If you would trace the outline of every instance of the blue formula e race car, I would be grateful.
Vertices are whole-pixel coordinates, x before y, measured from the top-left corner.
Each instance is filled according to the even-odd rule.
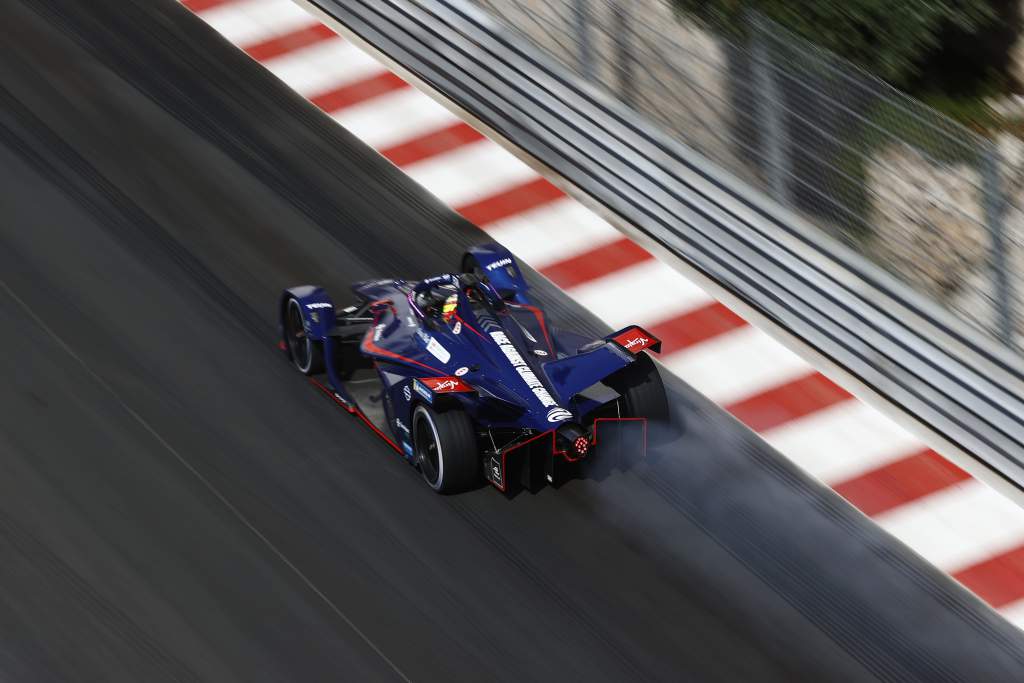
[[[320,286],[297,286],[283,292],[279,305],[281,348],[298,370],[349,412],[356,415],[416,467],[433,490],[447,494],[476,487],[484,479],[504,492],[559,483],[574,474],[577,463],[596,458],[634,459],[646,449],[647,420],[667,420],[668,406],[656,365],[645,352],[660,350],[660,340],[636,325],[597,340],[550,328],[543,311],[528,300],[528,286],[513,256],[498,244],[473,247],[464,255],[461,271],[412,282],[392,278],[354,283],[355,304],[339,309]]]

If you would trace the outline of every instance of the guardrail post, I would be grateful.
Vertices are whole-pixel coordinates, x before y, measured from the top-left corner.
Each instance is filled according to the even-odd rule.
[[[618,70],[618,88],[620,100],[628,106],[633,106],[635,99],[634,59],[632,47],[632,32],[630,12],[623,3],[615,2],[613,6],[612,30],[615,37],[616,51],[616,62]]]
[[[1003,190],[1001,175],[1001,158],[996,147],[993,143],[985,150],[982,162],[982,180],[986,226],[990,236],[990,265],[993,279],[997,334],[1000,340],[1012,347],[1016,333],[1014,295],[1006,260],[1008,244],[1006,239],[1004,215],[1007,199]]]
[[[596,80],[595,68],[590,33],[590,22],[592,10],[589,6],[589,0],[573,0],[573,21],[576,33],[576,40],[578,48],[578,59],[579,71],[585,80],[592,82]]]
[[[757,16],[751,12],[748,17],[757,105],[762,122],[761,136],[763,152],[767,165],[767,177],[769,188],[775,199],[784,205],[791,205],[789,186],[791,170],[790,160],[787,148],[783,101],[764,34],[764,27]]]

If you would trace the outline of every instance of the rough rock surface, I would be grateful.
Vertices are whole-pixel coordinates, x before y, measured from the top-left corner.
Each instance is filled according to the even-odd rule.
[[[872,158],[868,165],[866,176],[872,203],[869,220],[875,231],[867,249],[872,258],[915,288],[989,331],[995,330],[998,313],[991,237],[987,221],[984,179],[979,170],[966,164],[954,165],[936,163],[911,146],[901,143],[887,147]],[[1003,214],[1005,237],[1004,259],[1015,298],[1018,334],[1024,334],[1024,319],[1020,296],[1024,280],[1024,213],[1021,206],[1021,194],[1024,189],[1024,143],[1011,135],[999,137],[1000,179],[1006,203]]]

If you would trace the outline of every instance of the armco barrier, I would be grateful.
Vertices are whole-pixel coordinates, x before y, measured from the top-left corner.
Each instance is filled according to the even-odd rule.
[[[830,240],[766,196],[719,169],[702,156],[666,136],[621,103],[609,100],[535,49],[503,31],[500,24],[462,0],[300,0],[343,33],[375,53],[511,149],[540,166],[560,185],[587,205],[599,207],[616,222],[713,288],[723,298],[806,355],[811,355],[832,379],[915,429],[941,453],[972,458],[975,473],[993,475],[1024,491],[1024,375],[1019,357],[997,347],[856,254]]]

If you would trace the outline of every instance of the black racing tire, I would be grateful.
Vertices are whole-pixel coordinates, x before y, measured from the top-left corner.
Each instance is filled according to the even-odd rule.
[[[481,458],[478,448],[475,429],[469,417],[461,410],[455,409],[439,412],[424,404],[418,404],[413,412],[412,429],[414,440],[415,458],[424,479],[434,491],[444,494],[463,492],[476,487],[481,482]]]
[[[293,297],[287,300],[283,316],[283,331],[288,350],[289,356],[294,366],[304,375],[312,375],[322,373],[324,369],[324,356],[323,343],[309,338],[304,330],[301,306],[297,299]]]
[[[630,365],[622,369],[606,382],[610,386],[621,394],[622,417],[643,417],[652,422],[667,422],[669,418],[669,411],[666,393],[656,365],[646,353],[640,353]]]
[[[460,267],[460,272],[463,273],[476,275],[481,278],[486,275],[479,262],[473,254],[467,252],[463,255]]]

